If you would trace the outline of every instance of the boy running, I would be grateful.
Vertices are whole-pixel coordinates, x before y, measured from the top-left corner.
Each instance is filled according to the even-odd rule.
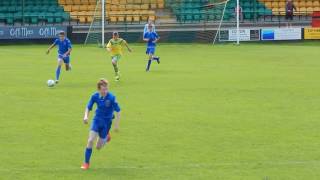
[[[157,43],[160,38],[156,32],[154,31],[153,30],[153,26],[150,24],[149,23],[148,30],[144,35],[144,36],[143,40],[147,42],[147,48],[146,53],[148,56],[149,57],[146,69],[147,73],[150,69],[151,63],[153,60],[156,60],[159,65],[160,63],[160,57],[155,56],[156,43]]]
[[[120,73],[118,65],[118,61],[119,61],[123,53],[122,51],[122,47],[125,45],[129,52],[131,52],[132,51],[128,45],[128,44],[124,39],[120,38],[119,37],[119,33],[117,32],[113,32],[113,38],[109,40],[109,41],[106,47],[107,49],[111,54],[112,64],[114,68],[115,74],[115,80],[118,81],[120,80]]]
[[[91,155],[92,151],[93,144],[96,140],[99,136],[96,146],[98,150],[102,148],[105,144],[111,140],[109,132],[113,121],[114,115],[114,110],[116,113],[115,125],[114,127],[117,131],[119,127],[120,115],[120,108],[116,100],[116,98],[113,94],[109,92],[108,87],[108,81],[104,79],[98,80],[97,87],[98,91],[92,95],[90,100],[85,111],[84,118],[83,120],[84,124],[88,124],[89,113],[92,109],[94,104],[96,104],[96,109],[95,113],[89,134],[87,145],[85,151],[85,159],[81,169],[85,170],[89,169]]]
[[[52,49],[56,46],[58,46],[58,65],[56,71],[56,78],[55,83],[58,84],[60,76],[61,71],[61,67],[64,62],[66,70],[66,71],[70,71],[71,69],[70,58],[70,54],[72,50],[72,48],[71,41],[65,36],[65,32],[64,31],[60,31],[62,32],[59,32],[59,38],[55,40],[53,44],[49,47],[46,53],[49,54],[51,50]]]

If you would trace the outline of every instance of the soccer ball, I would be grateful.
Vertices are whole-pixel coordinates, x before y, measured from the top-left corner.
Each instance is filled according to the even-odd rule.
[[[55,81],[50,79],[50,80],[47,81],[48,88],[49,87],[53,87],[55,85]]]

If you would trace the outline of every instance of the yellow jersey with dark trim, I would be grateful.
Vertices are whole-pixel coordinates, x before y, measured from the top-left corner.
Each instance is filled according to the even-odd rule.
[[[127,43],[126,42],[125,40],[121,38],[117,38],[116,40],[114,39],[110,39],[106,47],[111,49],[111,55],[113,56],[118,55],[122,55],[123,52],[122,51],[123,46]]]

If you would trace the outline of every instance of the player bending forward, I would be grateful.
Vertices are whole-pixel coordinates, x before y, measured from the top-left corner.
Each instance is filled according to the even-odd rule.
[[[146,69],[147,73],[150,69],[150,67],[153,60],[156,60],[160,65],[160,57],[155,56],[156,43],[157,43],[160,38],[156,32],[154,31],[153,30],[153,26],[151,25],[148,26],[148,30],[144,35],[144,36],[143,40],[147,42],[147,48],[146,53],[148,56],[149,57]]]
[[[70,58],[70,54],[72,50],[72,48],[71,41],[65,36],[65,32],[61,31],[60,33],[59,31],[59,38],[55,40],[53,44],[49,47],[46,53],[49,54],[52,48],[53,48],[56,46],[58,46],[58,65],[56,71],[56,78],[55,83],[58,84],[60,76],[61,71],[61,67],[64,62],[66,70],[67,71],[71,70]]]
[[[112,64],[114,68],[115,74],[115,80],[118,81],[120,80],[120,73],[118,65],[118,63],[123,53],[122,51],[122,47],[125,45],[130,53],[132,51],[128,44],[124,39],[120,38],[119,37],[119,33],[117,32],[113,32],[113,38],[109,40],[108,44],[107,45],[107,49],[111,54]]]
[[[81,168],[82,169],[86,170],[89,168],[91,153],[92,155],[92,147],[98,136],[99,137],[96,146],[98,150],[102,148],[105,144],[111,140],[109,131],[111,127],[114,115],[114,111],[117,112],[114,127],[117,131],[119,127],[120,115],[120,108],[118,104],[114,95],[108,91],[108,81],[104,79],[98,80],[97,87],[98,91],[92,95],[90,100],[85,111],[84,118],[84,124],[88,124],[89,113],[92,109],[94,104],[97,106],[89,134],[87,145],[85,151],[85,160]]]

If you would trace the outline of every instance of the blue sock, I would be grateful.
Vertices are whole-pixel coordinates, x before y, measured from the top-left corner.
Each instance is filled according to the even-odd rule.
[[[152,60],[148,60],[147,68],[146,71],[149,71],[151,64]]]
[[[59,80],[61,70],[61,66],[58,66],[56,70],[56,80]]]
[[[88,149],[90,148],[86,148],[85,153],[85,163],[89,163],[90,161],[91,156],[92,152],[92,148]]]
[[[158,61],[159,59],[159,57],[155,57],[157,56],[153,57],[153,61],[154,60]]]

